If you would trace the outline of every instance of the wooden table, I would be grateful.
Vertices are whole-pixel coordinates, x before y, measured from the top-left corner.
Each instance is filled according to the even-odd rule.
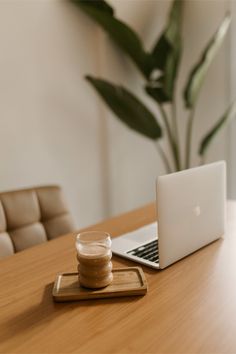
[[[137,297],[95,300],[70,303],[54,303],[51,294],[56,273],[76,271],[74,236],[68,235],[22,252],[0,262],[0,353],[136,353],[236,353],[236,203],[230,202],[228,206],[228,231],[224,240],[217,241],[162,271],[156,271],[143,267],[149,286],[148,293],[142,297]],[[114,236],[153,221],[155,217],[154,204],[109,220],[94,226],[90,229],[106,230]],[[134,263],[114,257],[114,266],[134,265]]]

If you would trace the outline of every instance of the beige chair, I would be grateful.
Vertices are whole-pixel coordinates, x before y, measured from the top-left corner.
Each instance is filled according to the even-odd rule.
[[[48,186],[46,187],[39,187],[8,192],[0,193],[0,259],[30,247],[75,230],[75,226],[67,207],[60,187],[56,186]]]

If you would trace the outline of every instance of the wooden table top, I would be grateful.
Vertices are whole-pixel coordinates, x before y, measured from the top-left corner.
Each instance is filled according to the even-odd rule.
[[[74,235],[68,235],[24,251],[0,262],[0,353],[89,353],[93,354],[108,353],[236,353],[236,203],[228,202],[228,230],[224,239],[217,241],[162,271],[157,271],[143,267],[149,286],[148,293],[142,297],[134,297],[92,300],[64,303],[54,303],[52,297],[52,289],[56,274],[60,272],[71,272],[76,271],[77,264],[75,256]],[[115,236],[155,220],[154,204],[143,208],[109,220],[94,226],[90,229],[105,230]],[[136,265],[134,263],[114,256],[113,261],[114,266]]]

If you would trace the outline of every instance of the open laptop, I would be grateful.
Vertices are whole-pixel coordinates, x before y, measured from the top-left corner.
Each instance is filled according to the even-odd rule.
[[[150,224],[136,230],[113,239],[112,242],[112,252],[117,255],[133,260],[156,269],[162,269],[223,236],[225,231],[226,187],[226,166],[224,161],[219,161],[214,163],[158,177],[157,182],[157,208],[158,222]]]

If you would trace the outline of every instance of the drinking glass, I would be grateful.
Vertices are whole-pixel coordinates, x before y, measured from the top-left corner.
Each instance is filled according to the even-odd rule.
[[[105,232],[95,231],[86,231],[88,232],[83,232],[77,235],[76,240],[77,258],[79,262],[78,268],[80,285],[87,288],[101,288],[106,286],[110,284],[113,279],[111,257],[112,259],[111,243],[111,239],[109,234]]]

